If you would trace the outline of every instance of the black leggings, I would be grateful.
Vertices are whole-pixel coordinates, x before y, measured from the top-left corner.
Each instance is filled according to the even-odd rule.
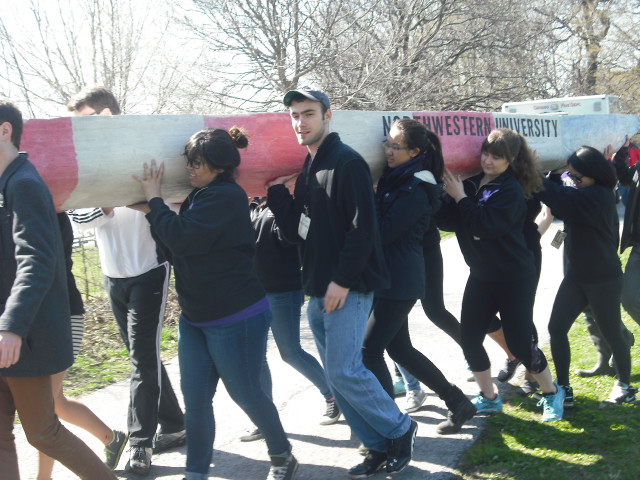
[[[456,343],[461,344],[460,329],[460,324],[453,314],[446,309],[444,301],[443,288],[443,261],[440,244],[436,244],[423,248],[426,280],[425,285],[425,294],[421,301],[424,312],[433,324],[450,336]]]
[[[534,242],[532,239],[527,240],[527,245],[529,249],[534,255],[534,261],[536,269],[537,280],[536,283],[536,290],[538,284],[541,273],[542,263],[542,255],[540,243],[538,235],[538,240]],[[502,326],[499,316],[498,318],[496,315],[490,325],[487,333],[493,333],[499,330]],[[536,328],[534,323],[533,328],[533,342],[537,344],[538,342],[538,336]]]
[[[551,350],[559,385],[569,385],[569,371],[571,355],[568,333],[573,323],[583,310],[589,305],[594,318],[604,337],[611,349],[620,381],[629,384],[631,366],[630,349],[622,333],[620,306],[620,299],[623,283],[623,276],[611,280],[594,284],[585,284],[568,277],[564,278],[558,290],[554,303],[549,324]]]
[[[533,373],[539,373],[547,367],[547,359],[532,340],[533,330],[533,309],[537,280],[536,274],[532,274],[521,279],[505,281],[492,281],[480,280],[470,274],[464,293],[461,314],[461,327],[462,347],[467,361],[472,371],[477,372],[488,370],[491,365],[483,343],[488,329],[495,315],[499,312],[506,341],[510,351],[518,359]]]
[[[439,369],[426,357],[412,346],[408,326],[408,315],[417,300],[405,300],[375,299],[373,311],[369,319],[363,345],[363,364],[372,371],[388,394],[393,398],[393,382],[384,358],[385,348],[391,359],[406,368],[414,376],[441,397],[445,396],[452,387]]]

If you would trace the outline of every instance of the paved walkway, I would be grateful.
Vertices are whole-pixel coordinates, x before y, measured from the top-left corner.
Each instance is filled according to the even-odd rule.
[[[274,342],[270,340],[268,356],[273,377],[274,399],[300,465],[297,480],[329,480],[346,478],[346,469],[360,462],[362,458],[357,453],[358,442],[343,419],[333,426],[322,426],[318,424],[324,411],[324,400],[314,387],[302,376],[279,358]],[[465,451],[478,437],[484,425],[484,417],[476,416],[457,435],[439,436],[434,427],[445,418],[446,406],[431,392],[423,407],[412,415],[419,425],[414,458],[409,467],[393,477],[397,480],[422,479],[440,480],[456,478],[455,468]],[[237,438],[253,427],[247,417],[230,399],[221,384],[213,404],[217,422],[214,459],[209,478],[217,480],[261,480],[267,477],[269,464],[264,441],[243,443]],[[426,319],[419,303],[410,314],[410,328],[414,345],[435,362],[451,382],[455,383],[469,396],[477,394],[476,384],[467,382],[466,364],[458,345]],[[557,287],[562,277],[562,252],[549,245],[559,225],[556,221],[543,238],[543,266],[536,304],[535,319],[542,344],[546,343],[548,334],[546,326]],[[84,397],[83,401],[111,426],[125,430],[128,398],[128,381],[123,381]],[[468,271],[454,238],[442,242],[446,273],[444,287],[446,304],[455,316],[459,315],[462,295]],[[185,461],[185,451],[183,447],[154,457],[151,472],[147,479],[181,480]],[[35,478],[37,456],[18,427],[16,432],[22,479]],[[490,339],[485,344],[491,357],[495,376],[504,361],[505,355]],[[307,321],[302,317],[302,347],[315,354],[316,350]],[[87,433],[72,426],[70,428],[102,456],[102,445]],[[178,394],[179,380],[177,360],[167,363],[167,369]],[[77,478],[58,464],[53,474],[56,480]],[[140,478],[123,472],[127,457],[126,451],[116,471],[119,478]],[[372,478],[386,478],[383,473]],[[403,401],[401,397],[398,401],[402,407]]]

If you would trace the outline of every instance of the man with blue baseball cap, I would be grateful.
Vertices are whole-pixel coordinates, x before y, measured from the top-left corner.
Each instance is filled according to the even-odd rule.
[[[284,236],[299,245],[302,261],[303,288],[310,297],[307,314],[332,391],[349,425],[367,449],[365,460],[348,471],[350,478],[365,478],[385,467],[388,474],[403,470],[411,459],[418,424],[400,410],[375,377],[363,364],[361,349],[375,290],[388,285],[388,276],[377,225],[371,174],[368,165],[357,152],[342,142],[338,134],[330,132],[331,106],[328,96],[320,90],[304,87],[286,93],[282,102],[288,107],[294,131],[300,144],[307,146],[308,152],[302,171],[296,175],[278,178],[268,183],[268,203]],[[294,196],[283,185],[297,175]]]

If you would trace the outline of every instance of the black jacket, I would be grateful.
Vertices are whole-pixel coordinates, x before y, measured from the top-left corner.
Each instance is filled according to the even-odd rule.
[[[262,206],[259,201],[253,201],[250,205],[251,218],[256,237],[255,269],[261,283],[267,293],[278,293],[298,290],[302,290],[302,277],[297,246],[286,240],[283,236],[275,221],[275,217],[268,207]]]
[[[303,169],[296,182],[293,197],[283,185],[275,185],[268,189],[268,204],[285,236],[289,240],[300,244],[303,273],[303,285],[306,294],[316,297],[324,297],[330,281],[354,291],[369,292],[386,287],[388,275],[382,252],[375,212],[371,173],[368,166],[360,155],[341,141],[337,133],[330,133],[320,146],[313,161],[307,156]],[[299,216],[306,211],[311,219],[306,241],[298,235]]]
[[[243,189],[233,181],[214,181],[206,187],[192,191],[181,207],[179,215],[172,211],[161,198],[152,198],[149,203],[151,211],[148,215],[154,237],[174,267],[179,303],[187,319],[192,323],[208,322],[234,314],[256,303],[265,297],[265,292],[258,280],[253,267],[255,242],[255,235],[250,221],[247,196]]]
[[[627,204],[625,210],[623,227],[620,242],[620,253],[624,252],[629,246],[640,245],[640,200],[639,196],[640,176],[638,169],[639,163],[630,168],[628,161],[629,159],[629,147],[623,147],[614,155],[614,162],[617,176],[620,184],[629,187],[629,193],[627,199]]]
[[[62,240],[64,250],[66,269],[67,284],[69,300],[70,310],[71,315],[79,316],[85,314],[84,306],[81,294],[77,287],[76,281],[72,271],[73,265],[73,247],[74,235],[70,220],[65,211],[57,214]]]
[[[516,280],[535,273],[534,258],[526,243],[523,230],[527,209],[521,185],[514,176],[509,167],[504,173],[485,185],[479,187],[482,174],[464,180],[464,188],[467,195],[456,204],[451,197],[447,196],[437,217],[438,225],[442,230],[455,231],[461,250],[470,269],[471,274],[478,278],[490,281]]]
[[[544,191],[538,193],[537,197],[563,219],[567,236],[565,240],[565,251],[568,255],[568,264],[564,274],[584,283],[594,283],[608,281],[622,275],[621,265],[617,252],[619,236],[619,223],[614,192],[600,185],[578,188],[564,186],[548,179],[544,179]]]
[[[69,306],[64,256],[59,226],[50,192],[34,166],[28,160],[26,154],[21,154],[7,166],[0,178],[0,331],[10,331],[22,337],[22,345],[18,362],[7,368],[0,369],[0,376],[13,377],[48,376],[70,368],[73,361]]]
[[[389,175],[393,170],[387,170],[378,183],[376,202],[380,231],[385,259],[389,270],[391,284],[389,288],[376,291],[376,297],[403,300],[418,299],[424,296],[425,289],[425,269],[422,242],[431,222],[432,214],[439,206],[437,195],[429,194],[437,190],[437,186],[428,184],[414,175],[420,168],[413,168],[393,180]]]

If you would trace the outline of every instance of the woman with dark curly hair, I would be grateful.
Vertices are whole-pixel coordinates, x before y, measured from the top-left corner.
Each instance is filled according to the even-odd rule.
[[[440,228],[454,231],[470,271],[463,298],[461,314],[461,337],[463,351],[481,391],[473,401],[480,413],[493,413],[502,411],[502,401],[492,382],[489,359],[483,344],[485,335],[499,312],[507,345],[514,356],[520,360],[534,376],[543,390],[543,421],[556,421],[562,419],[563,413],[564,390],[554,384],[545,356],[533,340],[533,308],[538,277],[533,253],[527,246],[524,231],[527,209],[526,200],[543,186],[534,155],[521,135],[509,129],[496,129],[490,133],[481,148],[481,173],[462,182],[459,177],[447,170],[443,177],[449,198],[445,198],[442,212],[438,219]]]
[[[186,480],[207,480],[211,462],[215,428],[212,402],[219,380],[223,381],[230,396],[244,411],[264,436],[272,462],[268,480],[290,479],[294,477],[297,464],[273,403],[261,387],[260,376],[270,321],[269,303],[254,271],[255,236],[250,220],[246,193],[235,181],[236,170],[240,162],[239,148],[247,147],[248,138],[240,128],[232,127],[229,132],[221,129],[205,129],[194,134],[185,145],[186,166],[193,189],[176,215],[162,200],[160,186],[163,175],[163,165],[144,165],[144,178],[136,177],[143,189],[149,205],[144,207],[154,235],[174,266],[179,303],[182,309],[179,327],[179,354],[182,392],[185,400],[185,418],[187,441]]]

